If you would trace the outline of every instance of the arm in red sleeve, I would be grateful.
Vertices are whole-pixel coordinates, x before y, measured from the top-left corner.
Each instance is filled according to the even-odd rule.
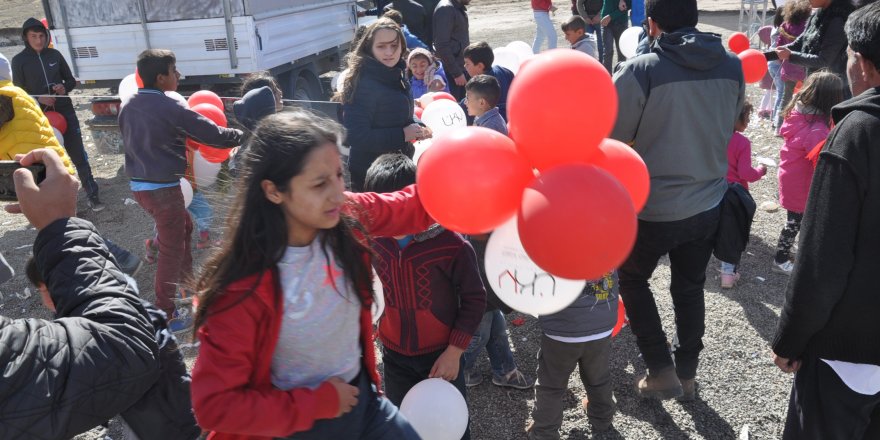
[[[353,193],[347,192],[345,197],[356,206],[348,206],[347,213],[355,217],[366,229],[370,235],[387,237],[392,236],[414,234],[425,230],[436,222],[425,210],[420,200],[416,185],[410,185],[402,190],[391,193]]]

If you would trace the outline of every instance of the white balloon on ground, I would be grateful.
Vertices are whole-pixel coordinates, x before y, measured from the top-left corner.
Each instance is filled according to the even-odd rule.
[[[421,381],[417,384],[406,394],[401,403],[400,410],[415,430],[422,440],[459,440],[466,430],[468,421],[468,409],[465,399],[457,389],[450,382],[437,378],[432,378]]]
[[[371,308],[372,316],[372,321],[374,325],[378,324],[381,317],[384,312],[385,307],[383,286],[381,280],[376,272],[375,267],[372,270],[373,281],[374,301]]]
[[[200,151],[196,151],[193,157],[193,169],[196,186],[202,188],[210,186],[216,182],[217,176],[221,168],[222,163],[212,163],[206,160],[202,155]]]
[[[121,106],[125,106],[133,96],[138,93],[138,87],[136,81],[135,75],[136,74],[132,73],[123,78],[120,83],[118,87],[118,95],[121,101]]]
[[[462,127],[466,127],[467,123],[464,111],[459,104],[453,101],[445,99],[441,99],[433,102],[424,109],[421,119],[432,131],[433,136],[435,137],[456,128]]]
[[[186,98],[185,98],[179,93],[175,91],[167,91],[166,90],[165,95],[175,100],[176,102],[184,107],[188,107],[188,104]]]
[[[189,181],[184,177],[180,177],[180,187],[184,200],[186,209],[189,207],[192,201],[193,197],[193,189]]]
[[[512,49],[508,47],[501,47],[493,50],[494,58],[493,65],[498,65],[512,71],[515,75],[517,73],[522,62],[521,55],[520,55]]]
[[[623,32],[619,40],[619,47],[622,54],[628,59],[633,58],[636,54],[642,30],[642,27],[630,27]]]
[[[59,143],[63,148],[64,145],[64,139],[63,135],[57,128],[53,127],[52,126],[54,134]]]
[[[503,302],[515,310],[534,316],[546,315],[558,312],[567,307],[579,297],[586,284],[586,280],[573,280],[557,277],[541,269],[526,253],[519,238],[516,215],[513,218],[496,229],[489,238],[485,255],[485,270],[490,287]]]
[[[430,148],[433,142],[433,138],[430,138],[415,142],[414,145],[415,150],[413,158],[413,162],[417,165],[422,154],[429,148]]]

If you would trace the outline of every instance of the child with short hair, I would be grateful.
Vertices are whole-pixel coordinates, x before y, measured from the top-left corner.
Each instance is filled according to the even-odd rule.
[[[579,368],[580,377],[588,397],[582,401],[594,433],[611,429],[615,409],[610,369],[611,334],[617,321],[618,294],[618,280],[616,271],[612,271],[598,280],[588,281],[580,296],[570,305],[561,311],[550,315],[543,315],[538,318],[542,331],[535,389],[535,405],[532,415],[533,423],[527,428],[529,440],[558,439],[563,416],[564,395],[568,389],[569,378],[575,367]]]
[[[173,51],[159,49],[144,50],[138,57],[137,67],[144,85],[121,110],[118,119],[125,147],[125,166],[135,201],[154,219],[158,233],[158,264],[154,284],[157,306],[169,316],[169,328],[175,332],[190,328],[191,321],[188,307],[175,308],[174,298],[178,296],[178,283],[192,272],[191,236],[193,227],[191,218],[185,207],[179,179],[184,176],[187,166],[185,139],[189,137],[201,143],[218,148],[232,148],[241,141],[241,130],[219,127],[206,117],[180,105],[164,93],[177,90],[179,76]]]
[[[374,256],[373,264],[382,283],[385,300],[385,311],[379,322],[378,331],[383,348],[385,391],[389,401],[399,406],[407,392],[418,383],[429,378],[442,378],[450,382],[467,398],[462,355],[468,346],[481,321],[485,308],[485,291],[477,266],[476,256],[472,247],[461,235],[435,224],[423,232],[391,238],[375,238],[372,245]],[[374,192],[393,192],[415,183],[417,166],[403,154],[385,154],[376,159],[367,172],[364,190]],[[470,438],[468,429],[463,438]]]
[[[474,126],[485,127],[499,132],[507,136],[508,132],[506,122],[499,112],[497,105],[500,95],[500,87],[497,80],[491,76],[482,74],[472,77],[465,86],[466,92],[465,103],[468,115],[474,117]]]
[[[587,25],[586,21],[580,15],[574,15],[561,25],[566,40],[571,44],[571,48],[585,53],[593,58],[598,60],[597,46],[596,37],[591,34],[586,33]]]
[[[412,98],[417,100],[423,95],[429,92],[437,92],[442,91],[449,92],[449,88],[446,80],[446,75],[441,62],[435,58],[427,49],[417,48],[411,50],[407,57],[406,70],[406,75],[411,84]]]
[[[727,179],[728,183],[738,183],[748,190],[749,184],[762,178],[767,173],[767,168],[763,165],[752,167],[751,150],[751,144],[748,138],[742,134],[747,128],[753,107],[749,102],[745,102],[738,116],[734,126],[735,130],[729,142],[727,151],[728,165]],[[721,271],[721,288],[726,289],[733,288],[740,277],[736,264],[725,261],[720,261]]]
[[[787,212],[787,221],[780,234],[772,270],[789,276],[794,268],[792,249],[799,231],[809,192],[814,169],[806,154],[820,142],[826,139],[830,132],[831,108],[845,99],[842,92],[845,86],[840,78],[832,73],[819,71],[812,74],[807,78],[802,88],[782,111],[783,122],[779,130],[785,142],[780,150],[780,161],[778,173],[780,204]]]
[[[463,50],[464,67],[469,76],[473,77],[477,75],[484,74],[495,77],[498,81],[501,90],[497,106],[502,117],[506,119],[506,108],[508,92],[514,77],[514,73],[508,69],[494,64],[494,55],[493,50],[488,43],[481,41],[469,45]]]

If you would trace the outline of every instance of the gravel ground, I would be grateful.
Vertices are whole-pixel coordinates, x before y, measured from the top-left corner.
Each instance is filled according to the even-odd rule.
[[[768,212],[759,209],[753,224],[751,241],[741,265],[742,280],[734,290],[720,291],[717,260],[709,264],[706,291],[707,325],[702,362],[697,376],[699,400],[691,403],[644,401],[635,396],[632,385],[635,377],[645,371],[632,334],[626,327],[613,343],[612,370],[618,410],[611,433],[593,436],[579,403],[585,392],[576,374],[571,377],[561,433],[563,438],[683,439],[778,438],[781,432],[792,377],[780,373],[771,362],[767,343],[773,334],[782,302],[786,278],[770,271],[777,236],[785,221],[784,211]],[[84,199],[79,202],[80,216],[94,222],[106,236],[141,255],[143,240],[152,233],[152,221],[133,201],[124,176],[122,155],[102,154],[95,149],[89,131],[84,124],[84,136],[94,172],[98,180],[107,209],[97,214],[87,210]],[[473,439],[525,439],[524,428],[529,420],[534,401],[532,391],[508,391],[490,384],[487,359],[480,360],[487,379],[468,393]],[[11,281],[0,288],[0,313],[14,318],[29,317],[51,318],[51,314],[40,306],[38,297],[28,287],[23,269],[36,233],[21,217],[0,213],[0,250],[20,273]],[[485,40],[495,47],[516,40],[532,42],[534,26],[529,8],[522,2],[479,0],[469,8],[472,41]],[[528,317],[521,327],[510,326],[510,340],[520,369],[533,377],[540,333],[535,320]],[[746,134],[752,140],[753,156],[777,159],[780,140],[772,135],[765,121],[754,118]],[[674,331],[673,317],[667,288],[669,283],[668,262],[662,261],[652,281],[666,331]],[[737,12],[705,12],[701,14],[701,29],[726,35],[737,29]],[[766,178],[750,186],[757,204],[776,200],[775,167]],[[152,283],[155,267],[146,267],[137,277],[144,298],[153,298]],[[109,432],[99,428],[76,438],[80,439],[123,438],[117,423],[112,423]],[[701,8],[735,8],[739,4],[728,1],[700,1]],[[761,91],[751,85],[748,90],[751,102],[757,106]],[[195,350],[183,347],[189,365],[194,360]],[[84,101],[79,113],[82,122],[90,117]],[[568,16],[561,9],[554,19],[557,26]],[[207,252],[194,250],[197,262],[203,260]],[[559,46],[565,45],[560,33]],[[15,54],[4,47],[3,53]]]

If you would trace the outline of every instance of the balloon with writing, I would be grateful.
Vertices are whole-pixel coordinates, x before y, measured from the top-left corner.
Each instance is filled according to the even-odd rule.
[[[458,103],[444,99],[431,102],[425,109],[422,115],[422,121],[432,130],[434,138],[453,129],[467,126],[467,123],[464,111]]]
[[[491,288],[502,301],[515,310],[535,316],[552,314],[564,309],[578,298],[586,285],[585,280],[570,280],[552,275],[537,266],[526,253],[520,241],[517,226],[517,219],[514,217],[495,230],[488,241],[485,258],[486,275]]]

